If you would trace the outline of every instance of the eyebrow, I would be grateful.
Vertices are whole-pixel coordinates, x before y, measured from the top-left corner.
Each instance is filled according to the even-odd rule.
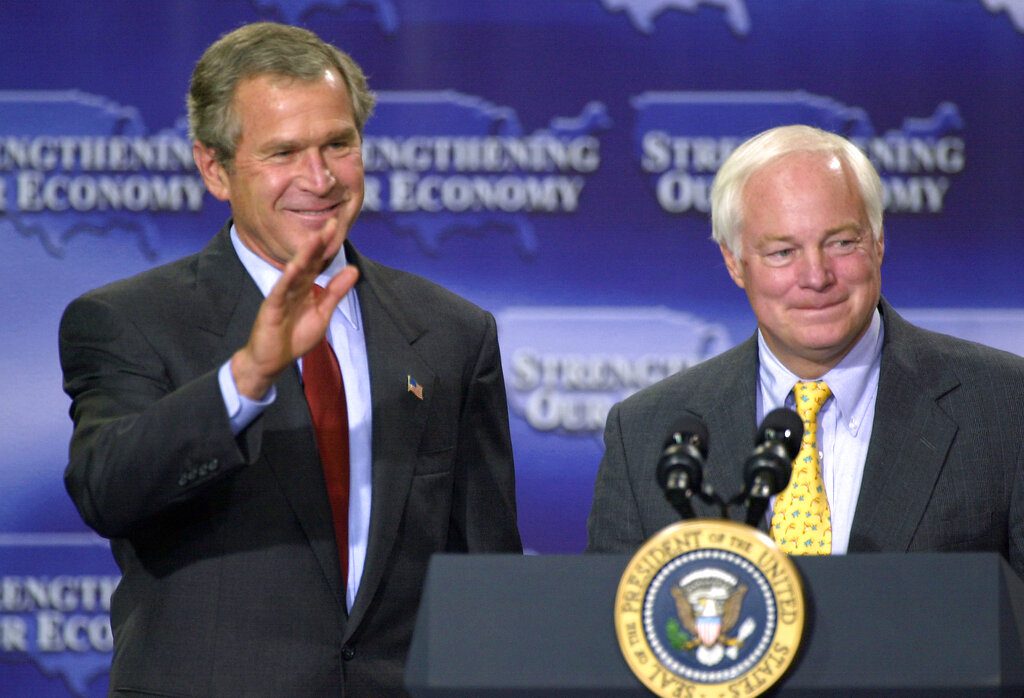
[[[283,150],[292,150],[301,149],[307,146],[307,142],[300,139],[283,139],[269,141],[265,143],[260,147],[259,152],[271,153]],[[357,130],[353,127],[348,126],[330,132],[324,137],[323,142],[328,143],[340,140],[346,140],[353,139],[357,134]]]
[[[839,233],[850,231],[861,233],[866,232],[859,222],[850,221],[824,230],[824,236],[826,238]],[[783,242],[794,242],[794,236],[787,233],[769,234],[763,238],[764,243]]]
[[[825,231],[826,236],[829,236],[838,233],[852,230],[861,233],[865,232],[862,226],[859,222],[851,221],[829,229]]]
[[[346,126],[329,133],[326,138],[327,142],[344,139],[349,139],[358,136],[358,130],[353,126]]]

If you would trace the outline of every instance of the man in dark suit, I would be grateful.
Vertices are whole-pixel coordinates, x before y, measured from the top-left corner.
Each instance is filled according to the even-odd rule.
[[[423,279],[379,265],[359,255],[345,238],[363,202],[362,129],[374,103],[361,70],[349,57],[303,29],[257,23],[232,32],[208,48],[194,71],[188,103],[196,163],[212,195],[231,204],[232,219],[200,253],[86,294],[67,307],[60,329],[61,358],[75,426],[65,484],[86,522],[109,539],[123,576],[111,605],[115,647],[110,686],[114,695],[236,696],[391,695],[401,693],[402,671],[429,557],[433,552],[520,552],[505,396],[493,316]],[[309,376],[332,365],[338,386],[325,397],[306,397],[323,383]]]
[[[883,250],[882,184],[866,156],[844,138],[803,125],[768,130],[741,145],[721,167],[712,190],[712,226],[731,277],[746,293],[759,325],[756,335],[734,348],[638,393],[613,408],[606,423],[604,456],[599,471],[588,526],[590,551],[630,552],[661,528],[679,519],[655,482],[655,470],[667,433],[682,415],[693,414],[705,421],[711,438],[704,478],[723,496],[731,497],[743,488],[743,463],[751,452],[758,423],[771,409],[795,405],[794,387],[804,382],[820,392],[821,411],[805,420],[807,453],[798,458],[790,485],[774,501],[761,524],[788,552],[826,554],[872,551],[997,551],[1024,576],[1024,358],[915,327],[901,318],[880,295]],[[696,502],[697,515],[714,516],[718,511]]]

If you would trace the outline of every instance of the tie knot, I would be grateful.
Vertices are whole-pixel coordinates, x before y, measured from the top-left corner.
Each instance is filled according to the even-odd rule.
[[[822,381],[815,382],[797,382],[793,389],[797,414],[805,421],[815,421],[821,408],[831,395],[831,391],[828,385]]]

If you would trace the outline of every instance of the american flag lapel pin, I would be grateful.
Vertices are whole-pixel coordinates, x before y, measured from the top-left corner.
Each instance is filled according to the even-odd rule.
[[[407,391],[413,394],[417,399],[422,400],[424,399],[423,391],[423,387],[417,383],[415,379],[411,375],[407,375]]]

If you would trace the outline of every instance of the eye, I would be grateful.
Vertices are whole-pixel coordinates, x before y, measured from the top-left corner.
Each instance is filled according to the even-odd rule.
[[[795,248],[785,247],[786,248],[772,249],[767,251],[763,254],[763,258],[766,264],[770,266],[782,266],[788,263],[794,256],[796,252]]]
[[[348,138],[340,138],[327,143],[327,151],[334,155],[346,155],[354,151],[357,146],[353,140]]]
[[[827,248],[830,253],[834,255],[843,255],[851,253],[857,249],[861,241],[861,236],[845,236],[829,241]]]

